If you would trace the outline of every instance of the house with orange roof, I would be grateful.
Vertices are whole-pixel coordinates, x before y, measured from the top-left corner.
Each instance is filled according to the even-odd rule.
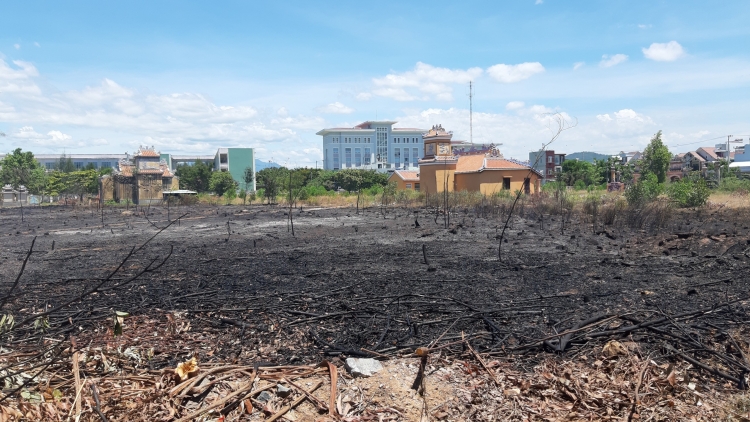
[[[511,159],[507,159],[493,146],[489,152],[476,154],[458,155],[453,154],[451,145],[452,132],[448,132],[439,124],[423,135],[424,153],[424,158],[419,161],[419,190],[428,194],[449,191],[467,191],[480,192],[485,195],[497,194],[503,191],[514,192],[520,190],[528,194],[539,192],[542,174],[525,164]]]
[[[394,183],[398,190],[409,190],[420,191],[420,178],[419,171],[403,170],[396,170],[389,177],[388,181]]]

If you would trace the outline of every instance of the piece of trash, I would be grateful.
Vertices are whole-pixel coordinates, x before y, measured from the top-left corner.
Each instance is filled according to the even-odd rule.
[[[379,361],[369,358],[346,358],[346,366],[352,376],[362,376],[367,377],[371,376],[375,373],[383,369],[383,368]]]
[[[183,381],[187,379],[196,375],[199,370],[196,358],[194,357],[187,361],[180,363],[174,371],[176,375],[180,378],[180,381]]]

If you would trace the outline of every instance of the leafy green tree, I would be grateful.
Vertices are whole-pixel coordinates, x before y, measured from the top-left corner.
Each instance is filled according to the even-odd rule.
[[[656,175],[658,182],[663,184],[666,180],[666,176],[672,156],[668,149],[663,143],[661,138],[662,132],[660,129],[654,136],[644,151],[640,165],[642,174],[650,173]]]
[[[232,177],[230,173],[222,171],[212,172],[210,179],[209,185],[209,189],[215,193],[219,196],[222,196],[226,194],[230,194],[236,197],[237,183]]]
[[[563,162],[560,178],[567,186],[580,186],[581,181],[585,187],[594,184],[600,184],[600,177],[595,166],[586,161],[576,160],[567,160]]]
[[[202,193],[210,191],[210,180],[212,173],[212,169],[209,165],[205,164],[200,160],[197,160],[192,166],[188,165],[179,165],[174,174],[180,178],[180,185],[187,189]]]
[[[17,148],[12,152],[6,155],[0,162],[0,179],[3,184],[9,184],[15,188],[17,188],[22,185],[28,188],[31,193],[39,193],[44,190],[45,182],[45,170],[35,159],[33,153],[29,151],[23,152],[21,148]]]
[[[251,190],[250,188],[252,185],[255,179],[255,173],[252,167],[253,166],[250,166],[245,168],[243,175],[244,188],[243,190],[247,192],[247,191]],[[243,199],[243,203],[244,205],[244,201]]]
[[[268,200],[269,205],[276,200],[276,198],[283,188],[285,180],[287,180],[289,170],[284,167],[274,167],[270,168],[266,168],[256,173],[257,182],[263,190],[264,197]]]

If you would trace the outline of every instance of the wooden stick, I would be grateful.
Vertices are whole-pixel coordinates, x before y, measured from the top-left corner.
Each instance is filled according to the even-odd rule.
[[[284,407],[278,412],[265,421],[267,422],[272,422],[280,418],[289,411],[298,405],[307,398],[307,395],[303,395],[298,398],[294,400],[291,404]],[[305,391],[306,394],[310,394],[319,388],[323,383],[323,381],[319,381],[309,390]]]
[[[337,378],[337,370],[335,366],[330,361],[325,361],[328,367],[330,373],[331,383],[331,387],[329,403],[328,411],[330,416],[335,417],[337,412],[336,412]]]
[[[469,349],[475,357],[480,363],[483,368],[486,370],[493,380],[496,386],[499,386],[500,384],[497,379],[494,373],[494,372],[489,369],[484,361],[481,357],[473,348],[468,341],[465,341],[465,343]],[[462,333],[462,338],[463,336],[463,331]]]
[[[206,413],[218,407],[223,406],[227,402],[233,399],[237,396],[244,393],[252,387],[252,383],[246,383],[239,388],[239,389],[214,403],[207,407],[199,409],[188,415],[177,420],[177,422],[185,422],[190,421],[201,415]]]
[[[305,390],[299,385],[288,379],[284,378],[283,381],[291,385],[303,393],[311,402],[315,403],[316,407],[322,410],[327,411],[328,407],[325,402],[322,401],[309,393]]]
[[[73,354],[72,360],[73,372],[75,384],[76,391],[79,391],[79,395],[82,388],[80,377],[79,364],[79,353],[76,349]],[[82,410],[81,400],[77,400],[75,410],[76,408],[76,420],[80,419],[80,415]],[[76,348],[75,338],[71,336],[71,344],[74,349]]]

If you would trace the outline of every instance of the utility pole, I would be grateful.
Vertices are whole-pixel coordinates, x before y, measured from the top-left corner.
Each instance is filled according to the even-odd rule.
[[[471,80],[469,83],[469,87],[470,113],[470,142],[472,149],[473,147],[473,84]]]

